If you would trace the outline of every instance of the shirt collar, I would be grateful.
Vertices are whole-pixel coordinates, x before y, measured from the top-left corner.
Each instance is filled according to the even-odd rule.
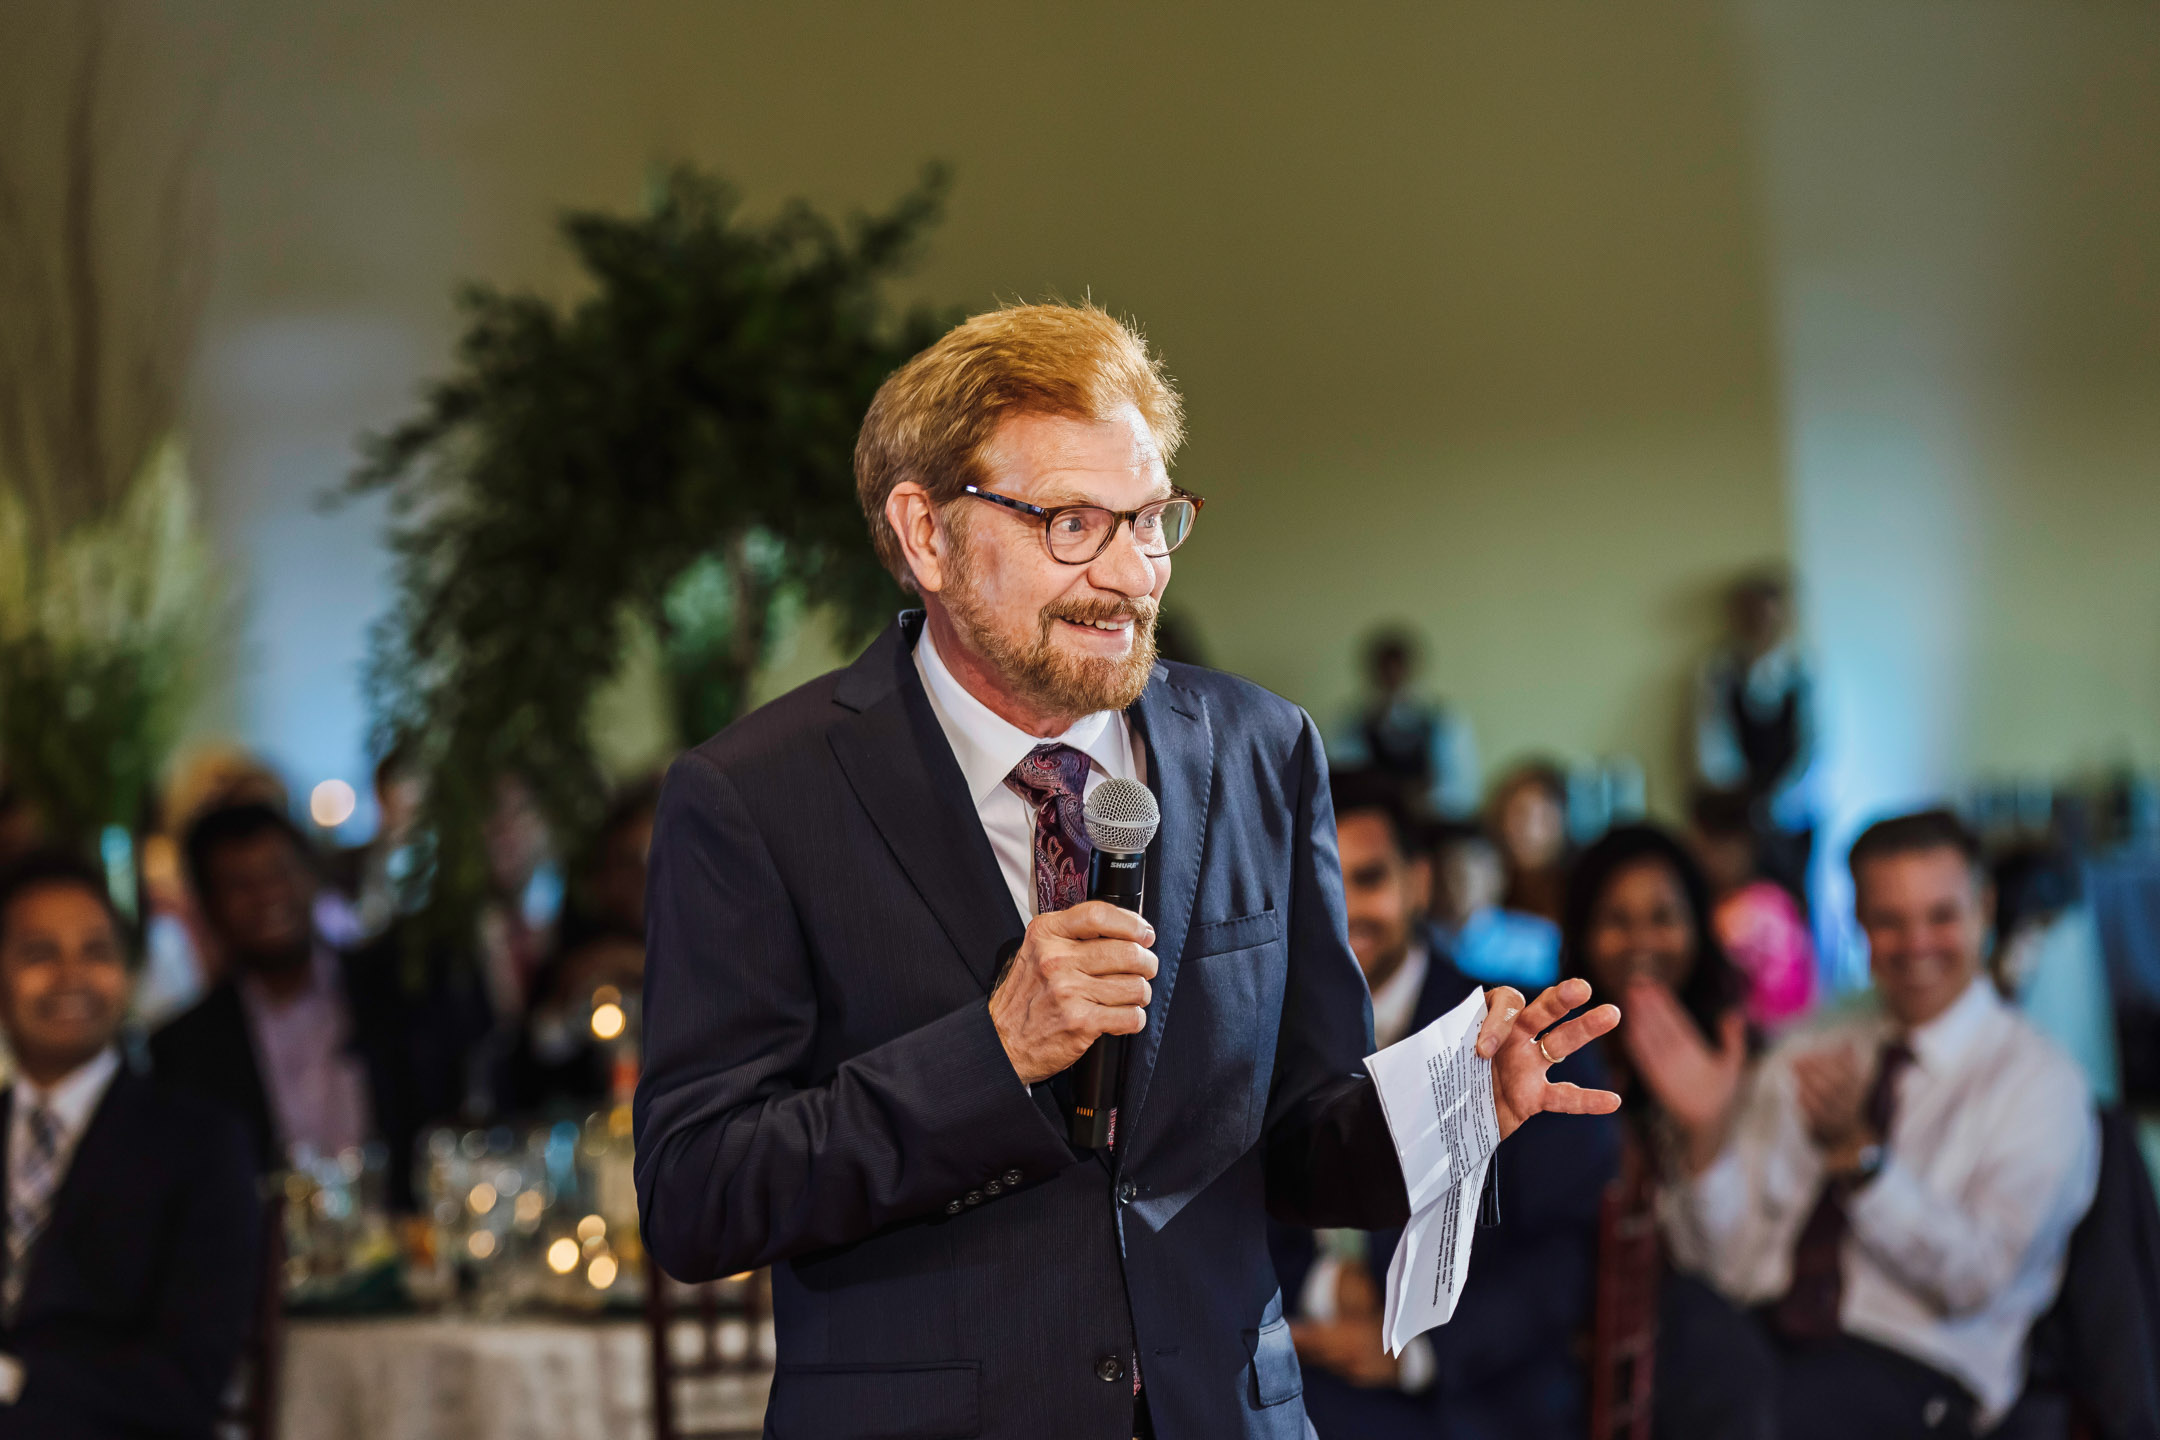
[[[1130,750],[1118,712],[1102,710],[1083,717],[1060,736],[1047,739],[1033,736],[1008,722],[967,691],[945,666],[926,623],[914,650],[915,661],[933,709],[950,744],[973,800],[979,806],[998,791],[1022,759],[1039,746],[1062,743],[1088,755],[1093,764],[1112,776],[1131,776]]]
[[[68,1136],[78,1135],[83,1130],[119,1067],[119,1054],[115,1047],[110,1046],[65,1076],[48,1090],[41,1090],[26,1077],[18,1075],[13,1082],[13,1101],[17,1114],[24,1114],[41,1104],[50,1111]]]
[[[1976,976],[1963,994],[1938,1016],[1913,1030],[1907,1038],[1907,1044],[1923,1068],[1940,1073],[1953,1066],[2005,1007],[1992,986],[1984,977]]]

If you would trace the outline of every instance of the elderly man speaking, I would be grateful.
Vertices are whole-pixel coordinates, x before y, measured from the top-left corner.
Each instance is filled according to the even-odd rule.
[[[1348,942],[1325,765],[1315,725],[1296,707],[1244,680],[1156,659],[1153,632],[1176,548],[1192,534],[1201,503],[1167,478],[1181,434],[1180,400],[1136,334],[1097,308],[1009,307],[964,322],[885,381],[865,419],[855,458],[860,496],[878,553],[924,608],[904,615],[855,662],[764,707],[679,759],[668,774],[652,848],[644,1073],[637,1097],[637,1179],[647,1247],[666,1272],[691,1281],[772,1265],[779,1360],[765,1430],[779,1440],[981,1436],[1031,1440],[1306,1436],[1298,1367],[1265,1242],[1265,1215],[1311,1226],[1398,1228],[1426,1174],[1406,1178],[1374,1084],[1361,1070],[1372,1038],[1368,994]],[[1533,1002],[1497,989],[1481,1035],[1501,1137],[1538,1111],[1609,1112],[1617,1097],[1547,1082],[1546,1067],[1619,1021],[1609,1006],[1554,1027],[1588,992],[1574,980]],[[1088,898],[1083,802],[1097,785],[1144,782],[1161,810],[1140,914]],[[1113,1143],[1099,1150],[1069,1143],[1074,1065],[1100,1036],[1127,1036]]]

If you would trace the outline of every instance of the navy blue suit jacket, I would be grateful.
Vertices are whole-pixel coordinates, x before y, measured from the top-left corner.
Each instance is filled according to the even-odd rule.
[[[0,1331],[0,1350],[18,1357],[26,1375],[18,1402],[0,1408],[0,1440],[210,1440],[223,1395],[254,1317],[260,1272],[261,1229],[249,1145],[237,1120],[203,1099],[121,1068],[93,1113],[50,1204],[46,1226],[29,1252],[18,1312]],[[5,1154],[13,1094],[0,1090],[0,1194],[16,1157]]]
[[[1000,959],[1024,929],[911,658],[921,617],[910,614],[850,665],[766,706],[675,762],[663,792],[652,850],[643,1075],[637,1097],[637,1178],[646,1243],[663,1269],[689,1281],[771,1264],[780,1356],[766,1432],[784,1440],[843,1440],[852,1436],[1127,1440],[1132,1418],[1131,1358],[1137,1355],[1162,1440],[1305,1436],[1300,1377],[1266,1244],[1267,1212],[1301,1223],[1381,1228],[1407,1219],[1405,1187],[1361,1058],[1370,1050],[1370,1002],[1347,941],[1322,743],[1304,712],[1246,681],[1185,665],[1161,664],[1129,716],[1143,737],[1164,821],[1150,856],[1145,905],[1160,963],[1147,1029],[1130,1044],[1115,1157],[1070,1148],[1049,1085],[1021,1086],[986,1008]]]
[[[1348,1386],[1309,1376],[1311,1407],[1323,1440],[1402,1440],[1448,1434],[1458,1420],[1465,1431],[1485,1432],[1465,1416],[1503,1415],[1505,1432],[1517,1437],[1573,1437],[1582,1433],[1579,1339],[1589,1328],[1594,1287],[1598,1219],[1603,1189],[1617,1171],[1621,1142],[1618,1117],[1532,1116],[1496,1153],[1491,1182],[1500,1201],[1501,1224],[1478,1229],[1463,1293],[1451,1323],[1428,1334],[1437,1371],[1431,1390],[1412,1397],[1390,1392],[1351,1394]],[[1426,931],[1430,965],[1411,1021],[1411,1034],[1438,1019],[1479,986],[1450,963],[1439,935]],[[1277,1224],[1270,1235],[1279,1276],[1292,1313],[1316,1255],[1311,1231]],[[1610,1083],[1596,1046],[1587,1046],[1553,1069],[1552,1078],[1602,1090]],[[1369,1234],[1366,1259],[1381,1290],[1400,1230]]]

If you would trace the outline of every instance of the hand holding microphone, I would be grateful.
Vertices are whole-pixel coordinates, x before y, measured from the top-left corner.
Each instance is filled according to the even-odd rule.
[[[1145,851],[1160,823],[1154,794],[1137,782],[1113,779],[1100,784],[1087,799],[1084,816],[1093,847],[1088,900],[1064,910],[1040,914],[1028,925],[1025,938],[990,1000],[990,1015],[1018,1076],[1029,1085],[1045,1080],[1096,1054],[1075,1078],[1076,1102],[1101,1115],[1095,1126],[1107,1127],[1103,1101],[1115,1107],[1114,1087],[1122,1074],[1123,1037],[1143,1031],[1157,967],[1153,929],[1140,915]],[[1076,1122],[1075,1143],[1104,1143],[1081,1135]]]

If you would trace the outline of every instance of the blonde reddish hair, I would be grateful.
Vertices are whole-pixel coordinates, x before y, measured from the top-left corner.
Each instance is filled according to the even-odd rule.
[[[966,485],[985,481],[984,453],[999,423],[1010,414],[1034,414],[1102,421],[1126,403],[1136,407],[1167,467],[1183,437],[1182,403],[1163,367],[1134,328],[1091,304],[1013,305],[974,316],[958,325],[891,375],[877,391],[861,428],[854,459],[858,496],[880,559],[905,588],[914,589],[911,573],[884,510],[893,488],[905,480],[921,484],[940,507],[960,498]]]

